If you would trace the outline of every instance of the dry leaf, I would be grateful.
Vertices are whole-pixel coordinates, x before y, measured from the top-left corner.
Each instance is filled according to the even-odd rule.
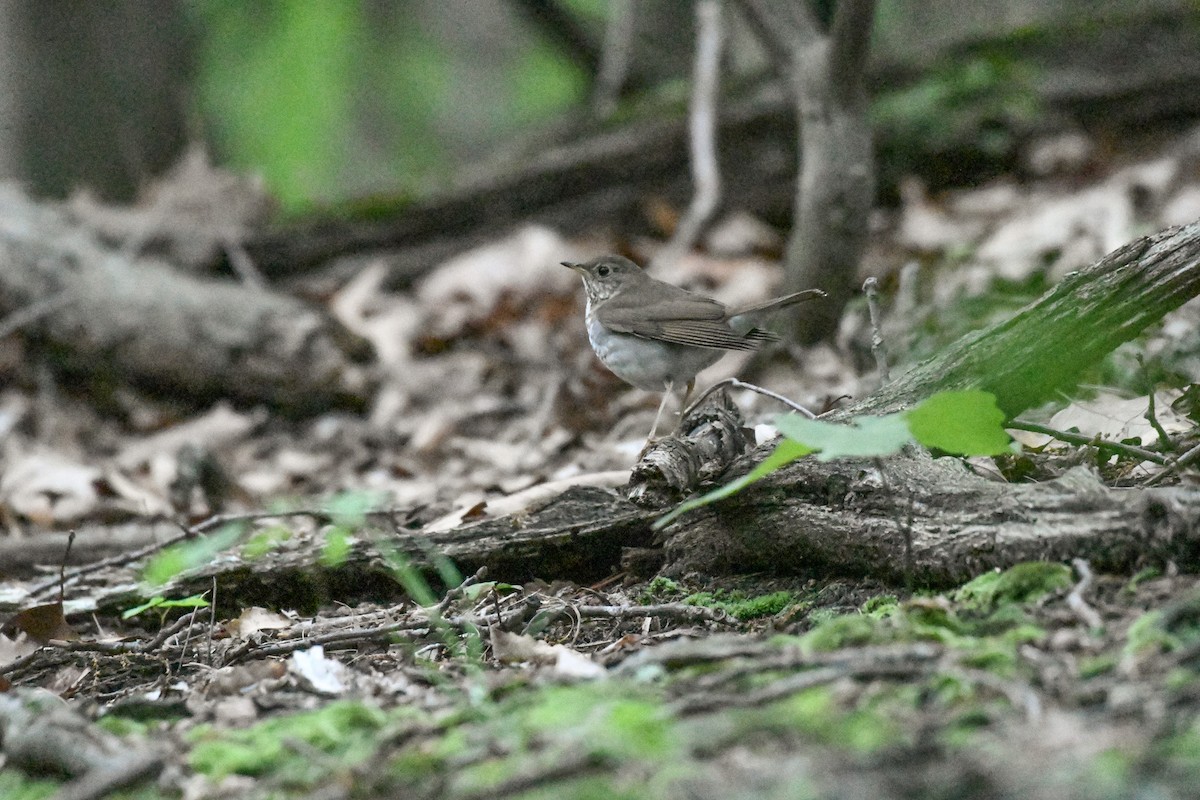
[[[43,646],[52,640],[78,640],[80,635],[66,622],[61,601],[32,607],[20,612],[10,619],[0,630],[0,634],[11,637],[18,633],[24,633]]]

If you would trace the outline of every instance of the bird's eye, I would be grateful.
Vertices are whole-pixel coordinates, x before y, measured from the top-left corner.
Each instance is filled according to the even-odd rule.
[[[610,273],[610,267],[606,265],[602,265],[597,268],[597,275],[600,277],[607,277]]]

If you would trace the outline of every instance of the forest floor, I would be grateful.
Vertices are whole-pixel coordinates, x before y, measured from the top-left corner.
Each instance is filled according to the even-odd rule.
[[[1088,563],[1027,563],[953,587],[910,587],[782,563],[775,574],[654,576],[653,568],[581,560],[568,574],[547,574],[539,563],[466,575],[434,553],[427,572],[388,548],[388,532],[440,531],[530,510],[547,484],[620,488],[641,447],[658,399],[624,387],[597,363],[584,336],[579,278],[558,264],[621,249],[646,261],[655,240],[566,240],[548,228],[530,227],[434,268],[408,292],[385,290],[386,260],[364,262],[356,277],[323,301],[330,314],[376,349],[378,387],[366,412],[334,411],[303,418],[221,402],[203,410],[131,388],[65,379],[17,336],[0,337],[0,608],[8,617],[0,648],[0,797],[78,797],[702,797],[1191,797],[1200,781],[1200,581],[1168,561],[1130,574],[1093,575]],[[1036,173],[930,199],[912,183],[900,209],[878,211],[865,273],[881,277],[891,312],[882,327],[897,371],[1038,296],[1061,277],[1141,234],[1200,218],[1200,139],[1193,133],[1118,154],[1082,137],[1043,141],[1029,154]],[[1156,419],[1167,438],[1194,439],[1198,306],[1192,302],[1113,355],[1078,393],[1040,412],[1051,427],[1150,446],[1161,436],[1145,418],[1147,385],[1155,385]],[[755,381],[816,410],[875,388],[865,305],[849,309],[838,343],[751,360],[731,356],[701,376],[700,385],[752,368]],[[731,215],[707,238],[705,255],[691,254],[657,277],[736,303],[768,297],[778,279],[778,235],[744,215]],[[1014,431],[1039,478],[1084,464],[1116,486],[1144,483],[1157,467]],[[733,395],[762,442],[778,409],[750,391]],[[102,564],[87,584],[71,565],[61,607],[56,570],[68,530],[77,531],[72,565]],[[971,467],[1002,481],[1001,470],[978,458]],[[374,547],[365,563],[353,561],[363,541]]]

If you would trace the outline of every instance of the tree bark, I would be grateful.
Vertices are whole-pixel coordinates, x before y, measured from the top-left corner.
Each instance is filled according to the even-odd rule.
[[[29,328],[31,341],[46,343],[66,370],[97,380],[109,374],[192,403],[225,396],[248,402],[270,402],[290,411],[310,411],[336,406],[361,406],[369,395],[369,380],[353,359],[366,357],[369,347],[316,309],[288,296],[255,290],[229,282],[194,278],[158,261],[129,257],[100,243],[62,210],[33,203],[12,188],[0,192],[0,316],[44,302],[50,310]]]
[[[1172,560],[1185,569],[1200,567],[1200,490],[1190,487],[1141,490],[1108,490],[1091,471],[1077,467],[1058,479],[1038,484],[1006,484],[975,476],[956,459],[923,456],[890,458],[880,464],[858,459],[823,462],[812,459],[800,460],[722,503],[687,514],[667,530],[667,573],[810,572],[935,587],[956,585],[990,569],[1002,569],[1024,561],[1086,559],[1097,570],[1123,572]]]

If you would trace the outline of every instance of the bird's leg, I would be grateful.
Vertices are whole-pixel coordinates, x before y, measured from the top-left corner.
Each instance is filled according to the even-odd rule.
[[[687,409],[689,400],[694,391],[695,383],[695,379],[693,378],[688,381],[681,403],[678,414],[678,421],[676,427],[677,432],[682,427],[683,415]]]
[[[653,441],[657,432],[657,430],[663,411],[673,392],[674,384],[670,381],[666,381],[662,400],[659,405],[651,431],[648,437],[648,441]]]

